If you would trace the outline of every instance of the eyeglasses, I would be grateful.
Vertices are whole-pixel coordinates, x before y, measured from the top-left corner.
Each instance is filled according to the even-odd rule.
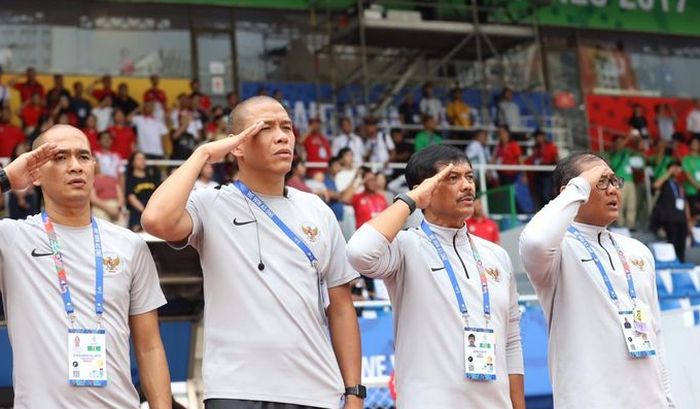
[[[615,175],[608,177],[603,177],[596,183],[596,188],[600,190],[607,190],[610,185],[611,185],[617,189],[622,189],[624,185],[624,179],[621,178]]]

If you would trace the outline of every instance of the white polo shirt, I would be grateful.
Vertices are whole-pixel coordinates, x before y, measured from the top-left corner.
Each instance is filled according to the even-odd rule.
[[[559,409],[663,408],[674,407],[671,400],[669,380],[664,363],[664,348],[661,336],[660,317],[655,279],[654,259],[649,249],[637,240],[610,232],[604,227],[588,225],[573,222],[580,206],[588,200],[591,190],[590,185],[582,176],[572,179],[562,193],[537,213],[523,231],[520,238],[520,255],[542,306],[549,324],[549,367],[553,384],[554,406]],[[638,301],[649,308],[652,331],[650,337],[658,355],[641,359],[633,359],[628,353],[617,311],[610,297],[599,271],[585,247],[566,229],[573,224],[589,242],[603,265],[619,298],[622,309],[632,309],[625,272],[610,238],[611,234],[624,253],[631,268]]]
[[[366,153],[365,145],[361,137],[352,133],[350,134],[339,134],[334,137],[331,143],[332,152],[334,156],[338,154],[340,150],[347,147],[351,149],[353,153],[354,167],[360,167],[364,161],[364,157]]]
[[[149,116],[137,115],[131,120],[136,129],[139,150],[146,154],[160,156],[164,156],[163,140],[162,142],[163,135],[167,134],[168,130],[162,122],[153,116]]]
[[[337,409],[345,388],[324,320],[320,313],[317,274],[306,256],[262,210],[247,200],[235,186],[227,185],[217,189],[198,189],[191,194],[186,208],[193,221],[193,231],[187,243],[199,251],[204,279],[204,352],[203,367],[204,399],[237,399],[284,403]],[[318,196],[289,188],[287,197],[258,195],[296,235],[308,245],[319,261],[319,272],[330,288],[346,284],[359,276],[348,265],[345,254],[345,242],[333,212]],[[266,267],[261,271],[257,268],[261,260]],[[256,238],[256,230],[260,235],[260,248]]]
[[[369,277],[383,279],[388,290],[394,313],[394,330],[395,336],[397,407],[404,409],[423,409],[500,408],[511,407],[508,374],[524,374],[520,332],[520,314],[516,284],[510,259],[505,250],[497,245],[472,235],[486,269],[494,273],[488,277],[491,311],[490,327],[496,331],[496,381],[474,381],[465,379],[464,354],[464,322],[443,263],[429,239],[419,227],[401,231],[391,243],[371,225],[365,224],[350,239],[347,247],[349,262],[360,273]],[[429,224],[447,254],[453,268],[469,312],[471,325],[484,326],[482,291],[479,275],[465,228],[455,229]]]

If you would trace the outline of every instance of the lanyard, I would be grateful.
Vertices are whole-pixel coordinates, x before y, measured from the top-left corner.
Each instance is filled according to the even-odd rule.
[[[311,250],[302,239],[297,236],[264,202],[242,182],[238,179],[234,184],[243,194],[247,198],[256,205],[286,234],[289,239],[297,245],[309,260],[312,266],[317,269],[318,264],[318,260]]]
[[[611,299],[619,309],[619,299],[605,270],[600,260],[587,240],[583,236],[578,229],[573,226],[569,226],[567,230],[575,236],[578,241],[582,243],[587,250],[594,261],[603,279]],[[619,257],[625,271],[628,287],[628,293],[634,304],[636,305],[636,292],[631,271],[624,254],[619,246],[610,234],[610,239]]]
[[[421,224],[422,229],[435,248],[444,266],[453,289],[461,313],[466,322],[469,316],[465,300],[464,299],[452,266],[442,246],[439,242],[436,236],[424,219]],[[467,234],[479,274],[483,298],[483,309],[487,324],[490,318],[490,301],[488,283],[483,262],[471,237],[467,232]]]
[[[674,198],[678,199],[679,198],[683,198],[683,196],[680,191],[680,190],[675,181],[671,180],[669,180],[669,184],[673,192]]]
[[[70,318],[72,324],[75,320],[75,310],[72,301],[69,286],[62,255],[53,224],[45,211],[42,214],[42,218],[51,249],[56,271],[58,275],[59,287],[63,300],[66,313]],[[94,217],[91,217],[91,222],[93,235],[95,258],[96,277],[95,282],[95,309],[98,319],[98,327],[101,321],[101,318],[104,312],[104,290],[103,286],[104,272],[101,239],[97,223]]]

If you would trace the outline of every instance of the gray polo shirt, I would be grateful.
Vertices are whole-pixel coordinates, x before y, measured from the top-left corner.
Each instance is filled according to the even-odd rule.
[[[103,248],[105,313],[102,321],[107,334],[108,384],[105,388],[73,387],[69,385],[67,361],[68,352],[67,333],[69,327],[48,240],[40,215],[34,215],[24,221],[0,220],[0,283],[7,320],[9,336],[13,351],[13,380],[16,409],[55,408],[139,408],[139,399],[131,380],[129,349],[129,316],[149,312],[165,304],[165,298],[160,288],[156,268],[146,243],[132,232],[97,218]],[[94,329],[96,324],[95,305],[95,261],[92,228],[54,225],[63,257],[77,320],[76,328]]]
[[[204,277],[204,355],[203,364],[204,398],[257,400],[338,409],[344,385],[324,320],[320,313],[317,274],[304,254],[254,203],[249,203],[235,186],[228,185],[218,189],[197,190],[191,194],[187,207],[193,221],[193,230],[188,243],[199,251]],[[287,197],[258,195],[311,249],[319,261],[319,272],[330,288],[343,285],[358,277],[346,261],[344,240],[332,211],[317,196],[289,188]],[[264,271],[257,270],[261,259],[265,266]],[[256,238],[256,228],[260,235],[260,248]]]
[[[352,266],[368,277],[385,279],[394,312],[396,367],[397,407],[404,409],[502,408],[511,406],[508,374],[524,374],[520,332],[520,314],[516,285],[510,259],[505,250],[497,245],[472,235],[488,275],[491,310],[490,328],[496,330],[496,380],[488,382],[465,380],[463,320],[449,279],[441,260],[429,239],[419,227],[401,231],[391,243],[371,225],[365,223],[348,242],[348,256]],[[466,228],[454,229],[430,224],[431,228],[443,247],[453,268],[469,312],[471,325],[480,327],[485,324],[480,278],[466,232]]]

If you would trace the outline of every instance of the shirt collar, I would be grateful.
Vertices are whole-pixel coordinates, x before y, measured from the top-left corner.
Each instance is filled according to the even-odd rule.
[[[454,228],[441,226],[430,223],[426,219],[426,222],[440,242],[445,245],[452,247],[454,242],[457,246],[468,245],[469,243],[467,232],[466,224],[459,228]]]
[[[603,232],[607,232],[607,227],[587,224],[576,222],[571,223],[575,228],[581,232],[583,236],[589,239],[593,239],[597,240],[597,235]]]

